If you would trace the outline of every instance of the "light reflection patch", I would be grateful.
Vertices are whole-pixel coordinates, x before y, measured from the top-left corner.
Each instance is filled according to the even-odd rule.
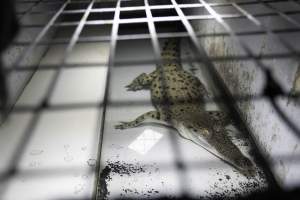
[[[145,155],[157,142],[161,139],[163,135],[162,134],[157,132],[150,129],[146,129],[143,133],[136,138],[128,147],[128,148],[133,150],[143,155]]]

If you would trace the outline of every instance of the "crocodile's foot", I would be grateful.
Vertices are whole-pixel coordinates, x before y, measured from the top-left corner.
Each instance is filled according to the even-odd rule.
[[[149,83],[148,83],[150,78],[149,77],[146,73],[143,73],[141,74],[132,81],[129,85],[125,86],[126,87],[128,91],[135,91],[144,89]]]
[[[139,84],[140,83],[133,81],[135,82],[133,82],[130,84],[124,87],[127,88],[127,91],[133,91],[142,90],[143,88],[143,86]]]
[[[130,122],[121,122],[113,127],[115,127],[115,129],[120,129],[121,130],[125,129],[130,128],[132,127]]]

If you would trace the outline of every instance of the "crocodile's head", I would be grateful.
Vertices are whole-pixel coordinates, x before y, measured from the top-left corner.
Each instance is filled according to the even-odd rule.
[[[256,174],[256,170],[255,166],[252,162],[251,160],[246,157],[242,156],[244,157],[239,157],[235,159],[234,159],[233,163],[235,168],[241,173],[247,177],[254,177]]]

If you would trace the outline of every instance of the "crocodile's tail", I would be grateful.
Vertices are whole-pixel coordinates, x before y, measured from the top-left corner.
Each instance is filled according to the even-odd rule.
[[[164,60],[180,60],[180,38],[168,38],[164,43],[162,50],[161,55]]]
[[[184,119],[179,120],[176,124],[176,128],[179,132],[182,137],[191,141],[200,146],[209,152],[222,160],[232,166],[244,175],[248,177],[254,177],[256,173],[255,168],[253,164],[250,159],[245,156],[231,140],[228,136],[224,127],[212,127],[209,123],[211,122],[208,115],[204,113],[202,114],[197,114],[197,116],[190,115]]]

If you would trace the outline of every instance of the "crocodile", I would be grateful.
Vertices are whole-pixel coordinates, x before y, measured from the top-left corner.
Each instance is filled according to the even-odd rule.
[[[229,116],[224,111],[209,111],[205,110],[205,100],[210,97],[210,93],[206,89],[203,83],[194,75],[183,69],[180,57],[180,38],[171,38],[166,40],[162,49],[161,56],[161,62],[152,73],[147,74],[143,73],[134,79],[129,85],[125,86],[128,91],[136,91],[146,89],[150,89],[152,103],[157,110],[148,112],[139,116],[134,120],[129,122],[121,122],[114,127],[117,129],[126,129],[136,127],[148,122],[161,123],[165,125],[170,126],[176,129],[182,138],[189,140],[198,145],[219,158],[239,171],[243,174],[248,176],[254,173],[254,166],[250,159],[246,157],[232,141],[228,135],[225,127],[232,123]]]

